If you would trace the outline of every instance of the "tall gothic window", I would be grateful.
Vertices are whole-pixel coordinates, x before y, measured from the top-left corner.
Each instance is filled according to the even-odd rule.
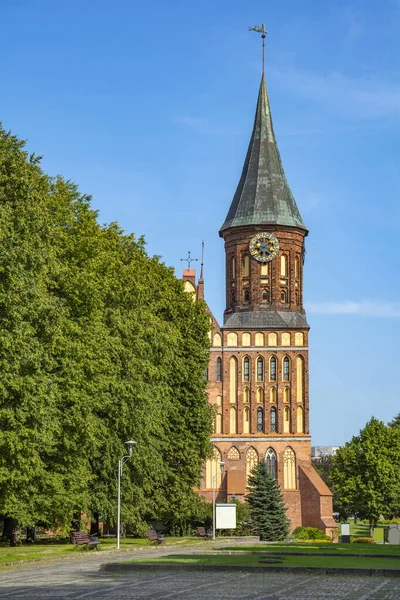
[[[262,291],[262,301],[267,302],[269,302],[269,293],[268,288],[264,288]]]
[[[262,407],[258,407],[257,412],[257,431],[262,432],[263,430],[263,409]]]
[[[236,263],[235,258],[233,255],[230,260],[230,275],[232,279],[235,278]]]
[[[250,379],[250,361],[249,357],[245,357],[243,361],[243,380],[245,381],[249,381]]]
[[[245,290],[244,293],[244,302],[248,303],[249,301],[250,303],[250,294],[249,290]]]
[[[258,463],[258,454],[256,450],[252,447],[247,450],[246,457],[246,478],[247,480],[252,470]]]
[[[290,360],[288,356],[285,356],[283,360],[283,378],[286,382],[287,381],[289,380],[290,368]]]
[[[284,409],[284,433],[289,433],[290,431],[290,410],[288,406],[285,406]]]
[[[257,359],[257,379],[258,381],[262,381],[263,379],[263,364],[264,362],[262,357],[260,355]]]
[[[273,475],[276,480],[277,476],[277,460],[275,451],[271,448],[269,448],[266,453],[266,464],[268,472],[272,475]]]
[[[287,303],[287,294],[286,290],[281,290],[281,302],[283,303]]]
[[[276,373],[277,361],[275,356],[272,356],[270,359],[270,381],[276,381]]]
[[[222,456],[219,450],[214,446],[214,454],[212,459],[207,459],[206,464],[206,488],[213,489],[213,479],[215,482],[218,489],[221,484],[221,469],[220,464],[222,460]]]
[[[270,411],[270,430],[271,432],[275,432],[277,431],[276,414],[276,408],[274,407],[272,407]]]
[[[221,357],[218,357],[217,360],[217,381],[222,381],[222,361]]]
[[[248,407],[245,407],[243,411],[243,433],[246,434],[250,433],[250,412]]]
[[[283,456],[284,478],[284,489],[296,489],[296,460],[294,451],[288,446],[285,451]]]

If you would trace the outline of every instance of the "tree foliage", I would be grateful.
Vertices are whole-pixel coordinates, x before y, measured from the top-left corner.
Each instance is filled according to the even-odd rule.
[[[0,129],[0,513],[25,526],[40,522],[49,526],[67,527],[75,512],[101,512],[103,519],[115,520],[117,460],[125,453],[124,440],[132,438],[137,441],[132,460],[125,464],[122,485],[124,519],[139,531],[145,518],[175,514],[184,516],[192,510],[193,486],[198,484],[202,461],[209,455],[212,416],[206,397],[204,376],[209,350],[208,332],[209,322],[203,303],[192,302],[173,272],[157,258],[146,255],[144,240],[124,233],[116,223],[100,227],[89,197],[81,194],[74,183],[45,175],[37,158],[28,155],[21,140]]]
[[[331,475],[331,479],[337,491],[340,501],[348,512],[369,519],[371,526],[375,524],[381,515],[396,514],[400,507],[400,476],[398,466],[400,462],[400,428],[387,426],[382,422],[373,417],[360,432],[358,436],[354,436],[352,440],[339,449],[333,460],[334,465]]]
[[[253,529],[259,535],[261,540],[270,541],[277,541],[282,540],[289,534],[289,521],[286,515],[286,507],[281,490],[276,480],[268,470],[264,461],[262,461],[254,467],[249,477],[247,486],[249,491],[246,500],[250,507],[250,511]]]

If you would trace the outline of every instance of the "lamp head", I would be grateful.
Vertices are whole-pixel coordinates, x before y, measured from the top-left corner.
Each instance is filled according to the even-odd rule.
[[[220,463],[219,461],[221,475],[223,475],[225,466],[226,463],[222,461]]]
[[[130,440],[124,443],[128,446],[128,448],[129,454],[131,455],[133,447],[137,442],[133,440]]]

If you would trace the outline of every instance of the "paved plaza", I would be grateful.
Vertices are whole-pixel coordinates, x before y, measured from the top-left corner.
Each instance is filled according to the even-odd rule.
[[[101,564],[138,557],[137,553],[105,554],[93,553],[78,558],[20,566],[0,571],[0,599],[55,599],[78,600],[103,599],[124,600],[140,598],[154,599],[233,600],[342,600],[400,600],[400,578],[301,575],[268,573],[214,572],[176,572],[172,571],[119,573],[98,571]],[[175,553],[171,548],[165,548],[160,554]],[[139,555],[155,555],[153,550]]]

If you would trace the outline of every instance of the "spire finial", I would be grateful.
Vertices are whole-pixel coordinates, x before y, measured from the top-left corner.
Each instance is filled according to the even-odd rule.
[[[261,27],[257,25],[253,27],[249,27],[249,31],[253,31],[263,34],[261,35],[262,39],[262,75],[264,75],[264,64],[265,44],[265,40],[266,36],[268,33],[265,28],[265,25],[262,23]]]
[[[188,269],[190,269],[190,266],[191,262],[195,261],[199,261],[198,260],[197,258],[193,258],[191,257],[191,253],[192,252],[188,251],[188,257],[186,258],[181,258],[180,260],[188,263]]]
[[[198,279],[203,280],[203,276],[204,262],[204,240],[202,240],[202,250],[201,261],[200,278]]]

